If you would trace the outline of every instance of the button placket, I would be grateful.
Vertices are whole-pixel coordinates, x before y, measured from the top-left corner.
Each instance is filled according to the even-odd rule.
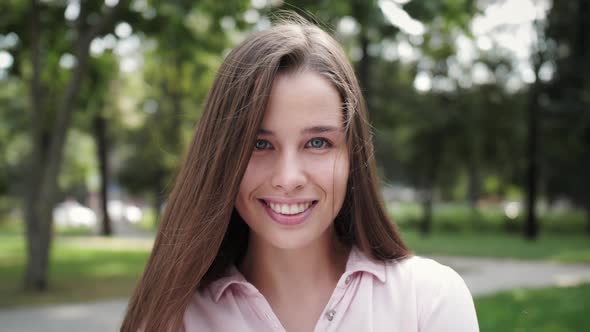
[[[337,312],[336,308],[342,299],[347,288],[341,286],[336,288],[334,293],[328,304],[327,308],[331,308],[324,313],[324,317],[328,322],[332,322]],[[349,284],[351,279],[347,277],[344,282],[345,285]]]
[[[328,321],[332,321],[336,313],[336,310],[333,309],[326,312],[326,318]]]
[[[325,310],[317,324],[314,331],[327,331],[328,329],[332,330],[333,328],[337,328],[337,326],[332,326],[332,328],[327,327],[333,324],[333,320],[336,324],[338,320],[336,316],[338,312],[338,308],[344,296],[353,280],[352,274],[347,276],[344,280],[340,279],[327,305]]]
[[[280,331],[284,332],[285,331],[278,319],[272,310],[268,302],[261,293],[258,293],[256,299],[255,303],[256,303],[257,310],[261,311],[267,323],[269,324],[273,331]]]

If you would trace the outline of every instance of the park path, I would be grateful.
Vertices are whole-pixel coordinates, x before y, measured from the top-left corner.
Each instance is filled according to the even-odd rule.
[[[590,282],[590,264],[586,265],[578,264],[561,264],[537,261],[524,261],[508,259],[473,258],[459,257],[433,256],[436,260],[455,269],[463,278],[474,296],[490,294],[505,290],[522,287],[531,288],[549,286],[569,286],[584,282]],[[116,331],[120,325],[126,305],[126,299],[79,304],[57,305],[46,307],[13,309],[0,311],[0,332],[55,332],[70,331],[95,332]]]

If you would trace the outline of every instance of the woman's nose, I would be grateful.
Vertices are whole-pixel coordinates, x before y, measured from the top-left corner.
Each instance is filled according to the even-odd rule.
[[[288,194],[302,188],[306,184],[307,180],[303,167],[303,163],[298,158],[296,153],[292,152],[284,152],[280,154],[273,167],[274,167],[272,174],[271,183],[272,187],[282,191],[286,194]]]

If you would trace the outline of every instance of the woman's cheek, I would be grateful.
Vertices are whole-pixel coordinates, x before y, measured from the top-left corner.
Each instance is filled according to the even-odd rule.
[[[267,177],[269,167],[268,158],[265,158],[258,156],[251,158],[248,165],[245,173],[244,178],[248,178],[248,182],[259,182],[261,178]]]
[[[349,160],[348,162],[347,152],[337,151],[328,155],[321,156],[312,160],[308,161],[309,166],[314,178],[325,190],[329,191],[336,190],[333,194],[336,201],[338,201],[341,195],[343,200],[349,173]]]

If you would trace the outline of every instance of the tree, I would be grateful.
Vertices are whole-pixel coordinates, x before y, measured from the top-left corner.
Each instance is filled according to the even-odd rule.
[[[537,238],[538,234],[538,225],[536,209],[537,201],[538,171],[538,138],[539,106],[538,101],[539,95],[538,72],[540,65],[538,61],[535,61],[534,68],[535,75],[537,78],[530,88],[528,105],[527,110],[527,126],[528,132],[527,143],[527,161],[526,184],[526,220],[524,230],[524,234],[526,238],[532,240]]]
[[[152,50],[145,52],[143,74],[146,84],[141,102],[145,111],[143,115],[143,128],[132,129],[128,131],[128,140],[133,149],[134,153],[127,156],[118,172],[118,178],[130,191],[137,194],[146,193],[152,198],[157,220],[168,189],[177,168],[188,137],[200,115],[201,105],[213,78],[212,74],[221,62],[224,49],[231,47],[229,37],[247,26],[237,13],[246,7],[246,1],[228,1],[224,2],[204,1],[197,3],[190,1],[181,1],[173,3],[162,3],[156,8],[157,16],[140,28],[158,45]],[[235,12],[236,16],[228,16],[227,12]]]
[[[587,19],[590,14],[590,0],[577,0],[575,1],[555,1],[548,15],[545,33],[547,38],[543,41],[542,48],[544,59],[542,66],[553,69],[553,75],[542,87],[539,98],[544,110],[540,128],[543,139],[543,152],[541,158],[548,194],[552,197],[566,197],[586,211],[586,229],[590,235],[590,142],[590,65],[587,60],[590,55],[590,24]]]
[[[111,236],[113,233],[113,228],[108,209],[108,190],[111,177],[110,165],[111,143],[110,132],[109,130],[116,118],[114,110],[115,104],[108,99],[112,94],[114,82],[112,78],[116,76],[117,64],[112,52],[93,59],[89,67],[87,76],[87,83],[82,90],[80,99],[84,100],[85,107],[84,118],[80,120],[85,130],[91,132],[94,138],[100,178],[99,192],[100,198],[100,214],[102,218],[100,233],[104,236]]]
[[[19,200],[14,197],[19,197],[23,187],[19,185],[26,176],[21,172],[22,166],[22,158],[20,158],[20,151],[26,149],[28,141],[25,134],[28,126],[28,118],[24,115],[27,108],[26,98],[15,98],[15,96],[21,96],[26,95],[26,83],[14,77],[8,77],[0,80],[0,216],[13,210],[18,204]]]
[[[26,51],[30,58],[30,95],[31,143],[32,149],[28,162],[28,179],[24,201],[24,212],[26,224],[27,258],[25,277],[25,289],[43,292],[47,287],[47,274],[52,235],[52,212],[58,187],[57,178],[61,165],[64,145],[67,133],[88,68],[90,43],[98,35],[112,29],[116,17],[121,9],[127,6],[128,1],[122,0],[112,7],[85,2],[81,2],[77,18],[70,25],[63,22],[64,9],[61,4],[47,3],[32,0],[28,6],[21,5],[18,9],[28,14],[28,29],[14,29],[21,31],[29,30],[30,34],[27,38],[23,38]],[[69,59],[73,67],[71,72],[64,75],[55,59],[65,51],[70,53]],[[52,80],[52,73],[58,73],[63,79],[63,85]],[[18,18],[6,25],[12,28],[19,22]],[[71,42],[64,36],[69,35],[75,36]],[[22,71],[21,75],[28,75]]]

